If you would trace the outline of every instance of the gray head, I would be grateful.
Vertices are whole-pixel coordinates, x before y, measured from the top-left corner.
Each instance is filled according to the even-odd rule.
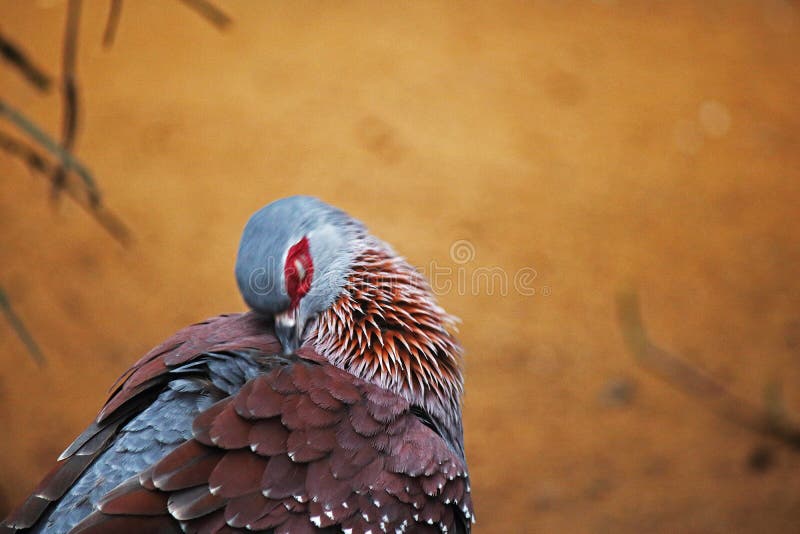
[[[290,353],[297,349],[302,341],[304,329],[316,315],[330,307],[342,291],[355,254],[355,244],[365,232],[363,225],[343,212],[315,198],[306,196],[293,196],[276,201],[257,211],[246,224],[240,244],[235,270],[238,285],[245,301],[254,311],[275,317],[275,329],[286,353]]]

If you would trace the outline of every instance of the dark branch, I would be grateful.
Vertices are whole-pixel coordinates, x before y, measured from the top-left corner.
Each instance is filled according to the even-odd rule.
[[[75,71],[81,7],[81,0],[68,0],[66,21],[62,54],[62,119],[61,146],[67,151],[72,151],[78,124],[79,105],[78,100],[78,91]],[[56,195],[63,189],[66,178],[66,169],[58,165],[53,176],[53,191]],[[92,202],[98,202],[98,199],[92,199]]]
[[[232,23],[232,19],[227,14],[207,0],[180,0],[185,4],[207,20],[220,30],[224,30]]]
[[[46,363],[44,356],[38,345],[20,317],[15,312],[11,304],[2,287],[0,287],[0,308],[5,316],[10,325],[20,339],[26,347],[30,355],[37,365],[44,366]]]
[[[123,0],[111,0],[109,8],[109,12],[103,36],[103,46],[106,48],[111,48],[114,42],[118,27],[123,4]]]
[[[93,203],[83,184],[76,185],[72,180],[67,179],[64,188],[68,196],[72,199],[100,224],[113,238],[125,246],[129,245],[132,241],[131,233],[123,221],[114,213],[101,204]],[[44,156],[28,145],[5,134],[0,131],[0,149],[10,155],[19,159],[28,166],[30,170],[51,180],[53,179],[55,167]]]
[[[774,404],[763,409],[735,394],[705,371],[681,357],[669,353],[650,342],[642,320],[637,293],[629,292],[620,294],[617,299],[617,309],[621,330],[629,349],[642,367],[686,394],[702,401],[718,414],[752,431],[775,438],[794,448],[800,449],[800,426],[795,420],[779,410],[774,410]]]
[[[21,142],[1,132],[0,133],[0,150],[23,161],[31,170],[41,173],[46,173],[51,170],[50,163],[46,160],[32,148],[26,146]]]
[[[41,91],[49,91],[52,81],[50,76],[34,64],[18,45],[16,45],[0,34],[0,56],[18,70],[24,77],[29,82]]]
[[[58,159],[60,165],[69,171],[73,171],[80,176],[90,198],[96,203],[100,203],[100,193],[90,172],[77,158],[67,151],[39,128],[35,123],[0,99],[0,116],[5,118],[32,138],[38,144]]]

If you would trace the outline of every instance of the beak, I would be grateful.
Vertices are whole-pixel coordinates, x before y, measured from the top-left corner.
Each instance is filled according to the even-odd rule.
[[[301,341],[302,327],[297,320],[297,309],[275,315],[275,332],[283,348],[284,355],[293,354],[300,346]]]

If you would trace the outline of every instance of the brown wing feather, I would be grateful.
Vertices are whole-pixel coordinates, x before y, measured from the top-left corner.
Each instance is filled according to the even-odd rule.
[[[140,386],[164,377],[171,368],[184,364],[201,355],[209,352],[232,351],[239,349],[249,349],[258,350],[265,354],[277,354],[281,352],[280,343],[272,334],[271,321],[253,313],[217,316],[179,331],[171,338],[149,352],[120,377],[107,402],[98,416],[97,421],[101,423],[113,415],[121,406],[142,393]]]
[[[319,532],[334,526],[359,532],[382,526],[389,532],[404,526],[406,531],[424,531],[439,524],[453,531],[471,516],[472,507],[465,464],[437,435],[412,415],[405,400],[325,363],[309,349],[301,349],[301,360],[250,381],[236,396],[222,401],[196,418],[195,439],[181,446],[150,469],[107,495],[97,511],[75,528],[75,533],[179,532],[175,518],[181,519],[186,532],[236,532],[248,525],[254,529],[273,529],[277,532]],[[268,355],[281,352],[269,322],[251,313],[216,317],[183,330],[146,355],[119,379],[98,418],[64,453],[58,465],[0,529],[12,532],[33,526],[52,502],[60,498],[115,436],[120,425],[164,386],[170,370],[208,352],[254,349]]]
[[[251,380],[236,396],[220,401],[195,419],[195,439],[177,448],[138,479],[108,498],[86,523],[103,524],[111,532],[116,518],[128,525],[137,514],[154,526],[153,507],[160,505],[164,526],[178,518],[187,532],[210,533],[223,526],[236,531],[270,529],[280,532],[320,532],[331,526],[356,532],[405,530],[409,532],[468,531],[472,505],[465,462],[437,435],[414,416],[405,400],[326,363],[320,364],[298,357],[281,367]],[[143,499],[139,493],[153,487],[167,499]]]
[[[185,328],[149,352],[120,377],[112,388],[107,402],[96,419],[62,454],[57,464],[36,488],[31,496],[4,521],[0,528],[12,532],[34,526],[50,505],[64,495],[85,470],[115,437],[119,428],[131,416],[139,412],[161,389],[169,379],[168,374],[173,367],[186,363],[208,352],[244,349],[258,350],[266,354],[280,353],[280,344],[272,334],[271,321],[251,313],[218,316]],[[104,521],[92,528],[106,528]]]

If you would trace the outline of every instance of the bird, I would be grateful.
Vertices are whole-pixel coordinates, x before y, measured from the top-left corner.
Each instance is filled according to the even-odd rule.
[[[254,213],[244,227],[236,259],[235,279],[248,311],[218,316],[187,327],[147,353],[117,380],[96,419],[70,444],[31,495],[0,524],[0,532],[93,534],[139,532],[170,533],[221,533],[244,532],[289,533],[470,532],[475,519],[465,452],[462,421],[463,351],[455,336],[457,321],[438,304],[426,277],[353,217],[313,196],[293,196],[274,201]]]

